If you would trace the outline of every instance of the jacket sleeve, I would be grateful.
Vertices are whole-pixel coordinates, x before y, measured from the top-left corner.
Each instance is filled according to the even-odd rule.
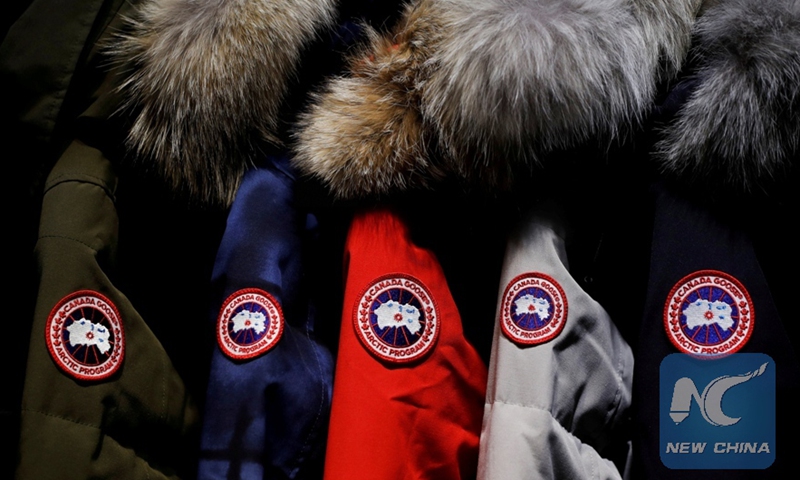
[[[621,478],[620,472],[612,461],[603,457],[612,433],[630,404],[633,367],[632,353],[603,308],[583,291],[569,273],[564,242],[557,222],[542,215],[528,215],[509,239],[501,280],[500,298],[497,311],[481,440],[478,479],[508,478],[525,479],[597,478],[608,479]]]
[[[316,340],[314,333],[315,310],[302,290],[315,288],[303,280],[302,244],[311,233],[307,220],[295,203],[294,179],[284,158],[272,158],[271,166],[251,169],[245,175],[229,214],[225,233],[217,253],[212,280],[216,297],[212,300],[211,315],[218,345],[214,348],[206,400],[206,414],[203,422],[198,479],[224,478],[312,478],[321,467],[330,408],[333,378],[333,360],[329,351]]]
[[[357,213],[351,222],[345,250],[345,295],[335,376],[334,393],[325,465],[326,480],[353,479],[422,479],[452,480],[474,478],[481,418],[481,401],[485,392],[486,367],[464,335],[460,316],[441,267],[434,253],[413,243],[407,222],[394,209],[376,208]]]
[[[118,220],[115,203],[117,177],[110,163],[98,150],[76,141],[64,153],[50,174],[45,187],[39,235],[35,250],[39,271],[39,286],[29,351],[22,403],[20,452],[17,477],[42,479],[127,478],[176,478],[187,441],[187,434],[196,422],[197,413],[181,380],[162,346],[126,297],[114,285],[109,277],[114,268],[118,238]]]

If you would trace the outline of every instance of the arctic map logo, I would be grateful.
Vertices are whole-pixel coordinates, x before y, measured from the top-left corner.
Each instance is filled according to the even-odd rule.
[[[245,360],[259,356],[271,350],[281,338],[284,327],[284,319],[282,310],[278,301],[270,294],[263,290],[255,288],[249,288],[236,291],[227,298],[221,307],[216,326],[218,344],[225,355],[234,360]]]
[[[539,272],[530,272],[518,276],[511,281],[506,288],[502,300],[500,316],[500,321],[503,332],[509,339],[520,346],[524,346],[540,344],[556,338],[563,329],[566,322],[568,307],[567,297],[562,288],[554,278]]]
[[[749,294],[742,283],[728,273],[712,270],[701,270],[684,277],[673,287],[666,300],[664,311],[664,325],[668,338],[679,351],[708,358],[713,358],[736,352],[744,346],[753,332],[754,316],[752,301]]]
[[[108,298],[98,292],[91,290],[80,290],[63,297],[53,308],[48,318],[45,335],[47,347],[57,366],[75,379],[88,381],[102,380],[111,376],[120,368],[124,357],[125,345],[123,323],[116,305]]]
[[[769,467],[773,463],[775,456],[775,363],[769,356],[762,354],[735,354],[711,362],[684,354],[674,354],[665,358],[660,367],[660,455],[665,466],[674,469],[761,469]]]
[[[381,277],[373,281],[365,290],[355,306],[353,320],[356,335],[369,353],[381,359],[395,363],[406,363],[420,359],[430,352],[436,342],[439,330],[439,320],[436,304],[430,292],[421,281],[407,274],[398,273]]]

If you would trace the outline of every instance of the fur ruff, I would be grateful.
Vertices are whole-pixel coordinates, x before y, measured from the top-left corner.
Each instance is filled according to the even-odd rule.
[[[170,186],[202,202],[228,204],[232,201],[243,172],[250,166],[261,141],[279,142],[275,135],[279,108],[301,51],[321,28],[332,23],[334,12],[333,0],[270,1],[266,0],[155,0],[146,3],[130,22],[130,32],[119,35],[110,49],[113,56],[122,66],[121,90],[126,98],[124,108],[135,114],[128,139],[129,148],[140,158],[155,165],[154,170],[164,177]]]
[[[608,140],[615,138],[640,119],[653,100],[656,83],[661,76],[675,74],[688,49],[691,28],[699,0],[487,0],[480,2],[446,0],[450,33],[432,59],[438,67],[425,90],[424,112],[436,125],[443,147],[462,175],[478,177],[481,182],[508,183],[513,162],[536,164],[542,155],[555,150],[573,147],[591,139]]]
[[[370,47],[353,60],[350,75],[333,80],[302,119],[297,137],[297,163],[302,170],[324,180],[338,197],[360,197],[428,185],[443,175],[452,174],[490,187],[510,185],[515,163],[536,164],[541,155],[557,149],[573,147],[590,139],[613,138],[639,119],[652,102],[657,80],[676,73],[688,49],[691,28],[699,0],[422,0],[408,8],[399,28],[385,39],[374,35]]]
[[[331,188],[335,195],[341,198],[373,196],[426,184],[431,178],[439,176],[440,172],[427,155],[430,134],[421,118],[420,103],[421,82],[429,76],[427,60],[441,39],[441,29],[433,0],[425,0],[407,8],[399,24],[390,35],[382,36],[366,26],[370,39],[369,45],[351,58],[348,75],[331,80],[320,94],[314,95],[314,106],[299,119],[295,163],[304,173],[317,177]]]
[[[634,14],[640,23],[647,48],[650,65],[656,67],[657,80],[668,80],[674,78],[681,68],[690,48],[692,30],[697,17],[707,0],[632,0],[632,6]]]
[[[748,190],[758,184],[780,177],[800,152],[800,14],[800,0],[727,0],[708,10],[696,24],[696,45],[693,50],[699,66],[695,78],[698,86],[673,123],[667,127],[664,138],[657,146],[658,156],[665,170],[689,177],[708,179],[714,177],[739,189]]]

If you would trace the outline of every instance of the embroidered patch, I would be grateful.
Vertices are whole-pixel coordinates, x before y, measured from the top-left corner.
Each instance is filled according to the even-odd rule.
[[[379,278],[366,288],[355,307],[354,316],[354,324],[356,335],[370,353],[382,359],[397,363],[406,363],[419,359],[431,351],[436,342],[440,328],[436,303],[429,290],[417,279],[405,274],[392,274]]]
[[[248,359],[261,355],[274,347],[281,337],[284,327],[284,321],[282,309],[276,299],[269,293],[260,289],[250,288],[236,291],[227,298],[221,307],[217,322],[217,339],[222,352],[231,359],[240,360]]]
[[[567,297],[559,284],[552,278],[542,273],[533,272],[520,275],[513,279],[506,288],[502,298],[501,311],[501,323],[502,329],[506,336],[514,342],[520,345],[532,345],[539,344],[552,340],[561,332],[566,322],[568,307]]]
[[[80,380],[101,380],[109,377],[117,371],[123,361],[125,344],[121,317],[117,308],[110,300],[98,292],[90,290],[81,290],[70,294],[61,299],[51,311],[46,324],[46,343],[51,356],[58,367],[71,376]]]
[[[712,270],[703,270],[690,274],[682,279],[672,288],[664,308],[664,327],[671,342],[682,352],[703,357],[711,357],[734,353],[744,346],[753,331],[754,317],[752,302],[748,292],[738,280],[723,272]]]

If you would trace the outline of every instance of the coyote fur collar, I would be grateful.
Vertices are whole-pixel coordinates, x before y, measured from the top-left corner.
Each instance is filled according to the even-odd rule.
[[[143,0],[128,29],[112,41],[109,52],[120,66],[120,90],[125,98],[124,110],[133,116],[127,144],[139,161],[146,162],[149,170],[157,172],[172,187],[203,203],[230,204],[244,171],[251,166],[260,144],[265,142],[279,143],[276,137],[279,110],[303,50],[320,32],[334,22],[336,0]]]
[[[720,0],[694,24],[702,0],[416,0],[406,6],[402,19],[388,35],[370,31],[368,43],[352,57],[347,74],[330,79],[301,116],[292,143],[297,168],[327,184],[335,195],[344,198],[372,197],[432,185],[446,175],[498,186],[511,184],[515,165],[538,165],[546,154],[597,139],[613,139],[638,123],[652,106],[657,82],[672,79],[682,66],[693,40],[697,57],[708,65],[696,73],[700,86],[659,145],[659,155],[667,169],[684,172],[721,168],[742,183],[754,172],[773,176],[797,150],[798,138],[798,0]],[[119,35],[112,48],[122,72],[120,88],[133,121],[128,139],[130,150],[174,187],[206,202],[230,204],[244,170],[250,167],[263,141],[277,143],[278,112],[306,45],[335,21],[335,0],[146,0],[126,32]]]
[[[671,78],[682,65],[690,44],[692,27],[701,0],[418,0],[408,6],[400,24],[388,35],[373,34],[368,46],[352,58],[349,75],[331,79],[302,118],[296,136],[296,165],[322,181],[340,198],[381,196],[400,190],[429,186],[448,175],[491,186],[509,186],[515,165],[538,165],[546,154],[593,140],[614,138],[637,123],[653,104],[657,82]]]

